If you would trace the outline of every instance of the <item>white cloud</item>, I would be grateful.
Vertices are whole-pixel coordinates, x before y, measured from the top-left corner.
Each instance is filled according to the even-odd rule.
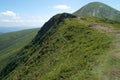
[[[16,14],[15,12],[11,11],[7,11],[3,12],[0,12],[0,26],[5,26],[9,27],[13,26],[11,27],[16,26],[27,26],[31,27],[35,26],[36,27],[40,27],[44,24],[47,19],[45,18],[43,18],[39,16],[21,16]]]
[[[16,13],[15,13],[12,11],[8,11],[10,10],[3,12],[0,13],[0,16],[4,16],[15,17],[17,16]]]
[[[52,7],[55,9],[63,10],[67,10],[71,8],[70,6],[64,5],[57,5]]]

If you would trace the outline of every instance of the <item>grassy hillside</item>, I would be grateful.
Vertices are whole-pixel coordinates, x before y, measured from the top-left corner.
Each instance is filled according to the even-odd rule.
[[[20,48],[21,49],[26,45],[29,43],[30,43],[37,33],[39,29],[27,29],[29,30],[25,30],[14,32],[8,33],[1,35],[0,36],[0,63],[1,67],[0,65],[0,72],[10,61],[12,56],[14,56],[19,50],[20,52]]]
[[[108,70],[111,70],[111,66],[115,66],[116,65],[119,67],[119,59],[115,60],[112,58],[114,57],[109,55],[114,55],[116,48],[112,48],[115,47],[116,40],[113,36],[116,35],[118,28],[119,30],[120,23],[119,23],[105,19],[102,19],[90,17],[84,17],[78,18],[72,15],[64,13],[65,14],[59,14],[51,18],[43,27],[32,42],[11,58],[11,62],[1,71],[0,76],[2,80],[104,80],[109,79],[113,80],[117,77],[119,78],[118,74],[112,75],[114,74],[107,74],[111,71]],[[118,63],[114,64],[113,65],[114,61],[118,62]],[[116,72],[120,69],[116,68]]]
[[[91,16],[95,17],[106,18],[112,20],[119,21],[120,23],[120,11],[118,11],[111,7],[105,4],[98,2],[93,2],[91,3],[90,3],[84,6],[77,11],[73,13],[75,14],[73,15],[82,16]]]
[[[26,40],[27,38],[26,43],[28,39],[29,40],[29,39],[34,37],[34,36],[37,32],[39,29],[27,29],[29,30],[25,30],[14,32],[8,33],[1,35],[0,36],[0,43],[1,47],[0,45],[0,51],[5,50],[3,49],[9,48],[9,47],[14,45],[18,43],[20,39],[21,40],[22,40],[26,37],[27,37]],[[21,45],[26,45],[22,43],[21,43]],[[23,42],[24,42],[24,41],[23,40]],[[30,41],[28,41],[28,42],[29,42]]]

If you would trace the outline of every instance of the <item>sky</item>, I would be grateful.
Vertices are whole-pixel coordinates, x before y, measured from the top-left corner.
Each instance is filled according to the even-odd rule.
[[[91,2],[101,2],[106,4],[120,11],[120,0],[0,0],[0,26],[5,27],[31,27],[29,28],[34,27],[42,27],[43,24],[47,21],[54,15],[60,13],[66,12],[68,13],[72,13],[79,9],[83,6]]]

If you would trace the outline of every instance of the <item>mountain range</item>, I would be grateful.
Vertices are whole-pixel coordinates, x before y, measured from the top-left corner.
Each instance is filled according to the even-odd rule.
[[[18,26],[14,27],[4,27],[0,26],[0,34],[3,33],[1,34],[5,33],[18,31],[22,30],[29,29],[29,27],[20,26],[22,27]]]
[[[88,4],[72,14],[66,13],[58,14],[49,19],[49,21],[45,23],[41,29],[29,30],[16,33],[15,33],[10,36],[8,32],[8,37],[5,37],[5,35],[0,35],[1,39],[0,38],[0,43],[5,46],[0,47],[5,53],[1,52],[0,53],[0,64],[4,66],[0,66],[0,79],[3,80],[115,80],[119,80],[120,78],[119,74],[120,74],[120,55],[119,51],[120,45],[120,28],[119,11],[116,10],[102,3],[98,2],[94,2]],[[10,48],[9,52],[8,50],[8,45]],[[18,44],[16,47],[14,43]],[[5,38],[9,38],[5,40],[4,41]],[[14,46],[11,48],[12,44]],[[27,37],[22,37],[25,36]],[[15,40],[18,39],[17,41]]]

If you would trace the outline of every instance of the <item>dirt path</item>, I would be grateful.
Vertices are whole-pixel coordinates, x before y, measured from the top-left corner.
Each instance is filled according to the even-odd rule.
[[[120,29],[114,29],[112,33],[114,38],[113,44],[114,48],[112,49],[111,49],[107,63],[108,64],[107,67],[108,65],[108,70],[106,75],[105,76],[104,80],[120,80]]]
[[[97,71],[92,73],[95,73],[97,76],[97,80],[120,80],[120,29],[113,28],[113,27],[109,25],[109,26],[100,25],[98,24],[93,24],[95,25],[90,25],[89,27],[101,30],[106,33],[107,32],[110,36],[111,37],[115,38],[113,40],[113,48],[109,51],[108,52],[108,53],[102,56],[101,56],[100,60],[101,58],[100,62],[101,61],[100,65],[98,65],[98,66],[95,71]]]

